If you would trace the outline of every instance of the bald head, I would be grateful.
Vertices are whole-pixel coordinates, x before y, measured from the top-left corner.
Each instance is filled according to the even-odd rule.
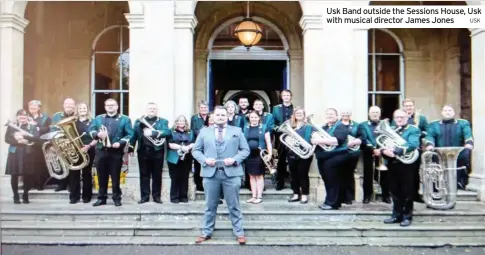
[[[379,121],[381,116],[381,111],[380,107],[376,106],[371,106],[369,109],[368,116],[369,114],[369,119],[372,121]]]

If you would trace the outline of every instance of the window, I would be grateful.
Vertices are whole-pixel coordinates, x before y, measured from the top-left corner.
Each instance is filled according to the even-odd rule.
[[[370,29],[368,36],[368,106],[376,105],[380,107],[382,112],[382,118],[387,118],[392,119],[393,111],[399,107],[403,96],[404,80],[403,72],[404,68],[403,64],[402,45],[398,40],[396,36],[389,31],[378,29]]]
[[[128,115],[129,91],[129,31],[127,26],[113,26],[107,28],[101,32],[95,40],[91,64],[91,92],[92,90],[91,106],[93,113],[97,115],[104,113],[104,101],[109,98],[117,100],[119,107],[118,112],[123,114]]]

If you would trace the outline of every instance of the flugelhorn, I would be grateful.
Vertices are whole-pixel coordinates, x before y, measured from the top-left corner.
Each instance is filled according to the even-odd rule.
[[[153,138],[150,136],[145,137],[154,145],[156,146],[160,146],[164,144],[165,142],[165,138]],[[148,129],[151,131],[157,131],[146,121],[145,116],[147,115],[144,115],[139,119],[140,123],[141,123],[147,127],[142,130]]]
[[[22,134],[22,136],[26,136],[33,137],[33,135],[26,131],[18,127],[10,121],[6,121],[8,122],[4,125],[7,126],[13,129]],[[31,146],[35,143],[31,142],[26,144],[29,146]]]
[[[99,132],[106,132],[107,135],[106,136],[104,139],[101,139],[102,144],[104,147],[111,148],[112,146],[111,142],[110,141],[108,130],[106,127],[107,126],[101,125],[101,128],[100,126]]]
[[[312,121],[313,114],[312,114],[307,117],[307,124],[311,125],[316,131],[315,132],[314,131],[312,135],[320,136],[322,138],[330,138],[334,137],[320,127],[316,125],[313,124]],[[322,144],[318,145],[324,150],[327,151],[331,151],[333,150],[338,146],[334,145],[329,145]]]
[[[396,148],[401,148],[407,142],[400,136],[391,128],[387,119],[381,121],[375,129],[375,133],[380,135],[376,138],[376,142],[381,148],[393,150]],[[410,152],[406,152],[403,156],[396,156],[396,158],[405,164],[411,164],[415,162],[419,157],[419,153],[417,149]]]
[[[275,175],[277,170],[277,165],[274,159],[274,155],[271,157],[266,149],[260,149],[260,156],[263,161],[268,169],[271,175]]]

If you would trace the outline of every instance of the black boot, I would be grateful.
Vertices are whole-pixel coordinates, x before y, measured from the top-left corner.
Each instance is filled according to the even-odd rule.
[[[16,191],[16,193],[14,193],[13,200],[14,204],[20,204],[20,200],[19,195]]]
[[[24,205],[25,204],[29,204],[28,192],[26,192],[24,190],[23,199],[22,197],[23,200]]]

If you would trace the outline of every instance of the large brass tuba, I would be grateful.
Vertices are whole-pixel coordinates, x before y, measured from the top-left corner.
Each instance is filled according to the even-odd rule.
[[[164,144],[165,142],[165,138],[159,138],[146,137],[152,144],[156,146],[160,146]],[[144,115],[139,119],[140,123],[141,123],[147,127],[150,131],[155,131],[155,129],[146,121],[145,116],[147,115]]]
[[[334,137],[320,127],[312,123],[313,114],[312,114],[307,117],[307,123],[313,127],[316,130],[312,135],[320,136],[322,138],[329,138]],[[335,145],[319,145],[322,149],[326,151],[330,151],[334,150],[337,146]]]
[[[282,133],[280,137],[280,141],[302,159],[306,159],[311,157],[313,155],[316,145],[313,145],[304,140],[298,133],[294,131],[289,122],[287,119],[277,130]]]
[[[444,210],[451,209],[455,206],[457,197],[457,170],[462,169],[457,167],[457,162],[459,154],[465,147],[440,147],[433,150],[423,152],[421,160],[422,160],[423,192],[423,198],[428,207],[439,210]],[[433,158],[439,163],[434,162]]]
[[[375,130],[375,134],[376,133],[380,135],[376,138],[376,142],[381,148],[393,150],[399,147],[403,147],[406,142],[403,138],[396,133],[391,127],[387,119],[381,121]],[[411,152],[408,152],[401,156],[396,156],[396,158],[405,164],[412,164],[417,160],[419,156],[419,151],[415,150]]]
[[[51,132],[41,136],[41,139],[50,140],[43,144],[42,148],[49,172],[52,177],[58,179],[62,179],[68,176],[69,170],[80,170],[88,165],[90,159],[87,153],[82,150],[83,144],[80,139],[84,133],[80,136],[77,130],[75,122],[77,118],[75,115],[61,120],[56,126],[61,130]]]

